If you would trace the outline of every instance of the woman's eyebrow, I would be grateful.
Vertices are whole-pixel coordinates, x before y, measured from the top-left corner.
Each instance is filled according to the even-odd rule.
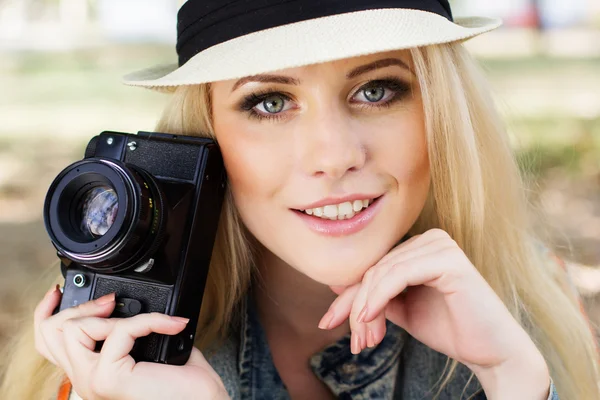
[[[239,79],[233,86],[231,92],[235,91],[239,87],[249,82],[277,83],[282,84],[297,85],[301,84],[299,80],[294,78],[280,75],[261,74],[259,75],[250,76]]]
[[[400,59],[396,58],[387,58],[375,61],[362,66],[357,67],[351,71],[347,74],[347,78],[351,79],[357,76],[377,69],[383,68],[394,65],[399,66],[409,71],[414,75],[414,73],[410,67],[406,63]]]
[[[233,86],[231,92],[235,91],[239,87],[249,82],[273,83],[293,85],[300,85],[300,80],[288,76],[267,74],[261,74],[246,77],[239,79]],[[403,61],[397,58],[386,58],[369,63],[355,68],[346,75],[347,79],[351,79],[362,74],[378,69],[394,65],[399,66],[409,71],[414,75],[414,73],[408,65]]]

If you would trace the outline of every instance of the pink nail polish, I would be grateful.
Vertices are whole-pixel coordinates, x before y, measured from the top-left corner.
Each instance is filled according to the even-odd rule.
[[[329,329],[334,317],[334,314],[332,310],[329,310],[323,317],[317,326],[321,329]]]
[[[370,347],[374,347],[375,345],[375,341],[373,331],[369,329],[368,331],[367,338],[367,346]]]
[[[172,319],[177,322],[181,323],[186,324],[190,321],[189,320],[188,318],[179,317],[175,316],[171,316],[171,320]]]
[[[358,315],[357,320],[358,323],[362,323],[363,322],[365,317],[366,317],[367,311],[368,313],[367,305],[365,305]]]
[[[354,354],[358,354],[361,352],[362,348],[362,340],[359,334],[358,334],[354,332],[352,334],[352,353]]]

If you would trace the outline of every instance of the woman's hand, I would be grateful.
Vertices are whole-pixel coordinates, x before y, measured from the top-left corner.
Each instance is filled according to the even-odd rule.
[[[77,393],[86,400],[112,399],[195,399],[200,397],[210,399],[222,399],[229,398],[220,378],[198,350],[194,348],[187,363],[182,366],[177,366],[143,362],[136,363],[129,354],[136,338],[145,336],[153,332],[170,335],[177,334],[185,328],[187,320],[156,313],[142,314],[124,319],[108,318],[115,306],[114,293],[63,311],[55,315],[51,313],[59,303],[61,295],[59,290],[54,289],[47,293],[35,310],[34,317],[36,349],[51,362],[64,370]],[[94,351],[96,341],[105,340],[100,353]]]
[[[318,325],[330,330],[349,318],[352,332],[351,347],[353,354],[378,344],[385,336],[385,318],[404,329],[413,337],[429,347],[466,365],[475,373],[489,398],[512,398],[543,399],[547,398],[550,379],[545,361],[528,335],[512,316],[500,299],[449,235],[441,229],[432,229],[399,245],[365,273],[362,282],[348,288],[331,288],[339,295]]]

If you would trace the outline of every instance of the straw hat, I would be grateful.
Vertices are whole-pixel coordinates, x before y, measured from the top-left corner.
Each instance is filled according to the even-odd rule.
[[[178,64],[156,66],[124,76],[124,84],[170,91],[177,86],[233,79],[289,68],[380,52],[465,40],[500,27],[500,19],[481,17],[453,18],[448,0],[189,0],[178,10],[177,41]]]

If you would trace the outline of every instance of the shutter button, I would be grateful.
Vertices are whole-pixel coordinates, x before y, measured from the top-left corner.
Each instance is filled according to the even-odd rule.
[[[124,318],[134,316],[138,314],[142,311],[142,304],[138,300],[127,298],[116,298],[116,306],[114,311],[111,317],[115,317]]]

